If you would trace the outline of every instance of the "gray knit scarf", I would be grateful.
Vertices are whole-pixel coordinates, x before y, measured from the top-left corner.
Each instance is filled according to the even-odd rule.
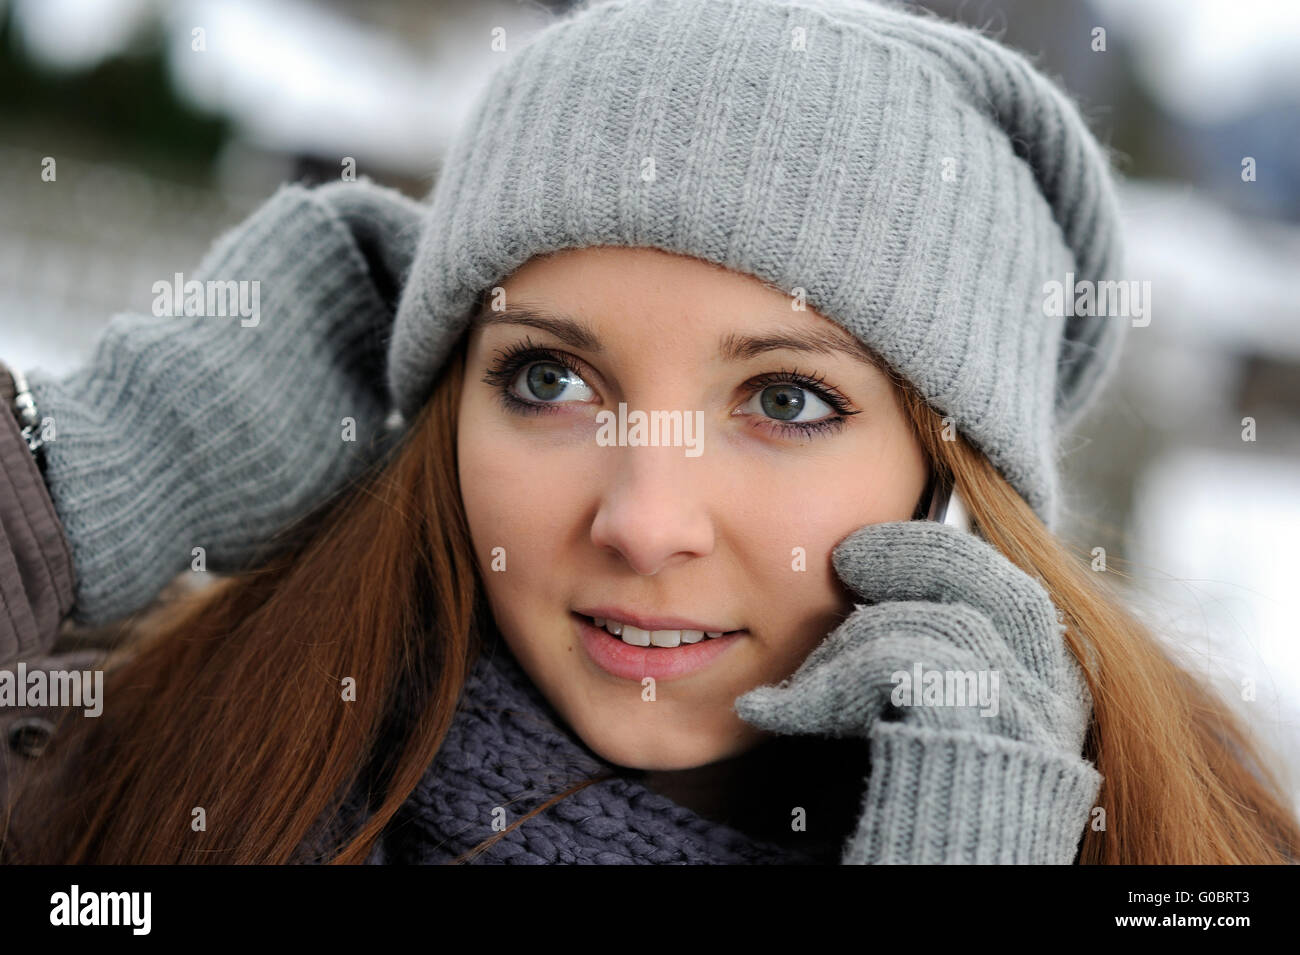
[[[428,771],[390,822],[366,862],[372,864],[443,864],[497,834],[493,827],[494,816],[507,825],[571,785],[597,774],[619,770],[593,753],[567,727],[518,664],[499,636],[489,636],[473,667],[448,736]],[[470,862],[490,864],[834,864],[839,858],[818,857],[760,841],[724,824],[711,821],[657,793],[623,773],[580,790],[519,825]]]

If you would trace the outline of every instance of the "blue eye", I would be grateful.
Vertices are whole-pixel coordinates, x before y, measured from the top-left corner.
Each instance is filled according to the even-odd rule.
[[[574,401],[589,401],[595,394],[574,368],[575,361],[553,350],[534,345],[528,340],[522,343],[515,343],[502,350],[489,366],[482,379],[484,383],[494,388],[506,411],[519,414],[542,414],[555,410],[553,406]]]
[[[766,387],[755,393],[749,404],[757,403],[759,407],[751,410],[759,411],[783,423],[807,422],[825,417],[827,413],[834,414],[834,410],[814,393],[790,383],[784,383]]]
[[[514,385],[526,394],[530,394],[537,400],[553,403],[564,395],[567,389],[576,392],[571,398],[578,400],[589,400],[595,394],[578,375],[565,365],[552,361],[543,361],[532,363],[520,369],[514,380]]]
[[[822,380],[795,370],[783,370],[758,376],[746,384],[756,392],[748,404],[738,409],[734,414],[741,414],[757,400],[755,412],[766,418],[768,429],[774,433],[786,435],[793,433],[808,435],[832,432],[843,427],[849,417],[861,412],[852,409],[848,401],[835,390],[826,385]]]
[[[500,353],[483,376],[483,382],[495,388],[506,411],[522,414],[550,413],[558,404],[591,401],[595,394],[574,367],[577,360],[527,341],[509,346]],[[849,416],[861,413],[852,409],[848,401],[820,379],[794,370],[758,375],[745,384],[752,397],[732,414],[762,418],[769,431],[779,436],[808,435],[831,432],[844,426]]]

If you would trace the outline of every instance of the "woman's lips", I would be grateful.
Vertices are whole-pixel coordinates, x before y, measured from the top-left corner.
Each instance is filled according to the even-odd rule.
[[[614,621],[635,626],[647,631],[664,630],[680,630],[691,629],[703,632],[726,633],[733,632],[743,628],[731,628],[708,624],[678,616],[654,617],[640,614],[610,605],[604,605],[595,607],[572,608],[576,613],[599,620]]]
[[[745,630],[735,631],[722,636],[676,647],[635,647],[624,643],[621,639],[594,625],[591,619],[574,612],[572,616],[578,629],[580,642],[588,656],[597,666],[614,676],[639,682],[646,676],[659,680],[673,679],[695,672],[711,664],[747,634]]]

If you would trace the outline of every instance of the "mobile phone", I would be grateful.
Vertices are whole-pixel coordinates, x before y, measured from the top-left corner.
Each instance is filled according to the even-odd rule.
[[[927,515],[927,519],[950,525],[969,533],[973,532],[969,512],[959,492],[946,482],[935,481]]]

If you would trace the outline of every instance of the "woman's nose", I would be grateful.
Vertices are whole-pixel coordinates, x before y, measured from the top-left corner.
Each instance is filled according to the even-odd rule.
[[[618,553],[637,574],[650,575],[713,552],[714,531],[709,509],[707,474],[702,457],[687,457],[681,447],[624,446],[603,448],[601,453],[616,456],[617,462],[607,468],[608,482],[603,486],[591,531],[591,540],[597,547]]]

